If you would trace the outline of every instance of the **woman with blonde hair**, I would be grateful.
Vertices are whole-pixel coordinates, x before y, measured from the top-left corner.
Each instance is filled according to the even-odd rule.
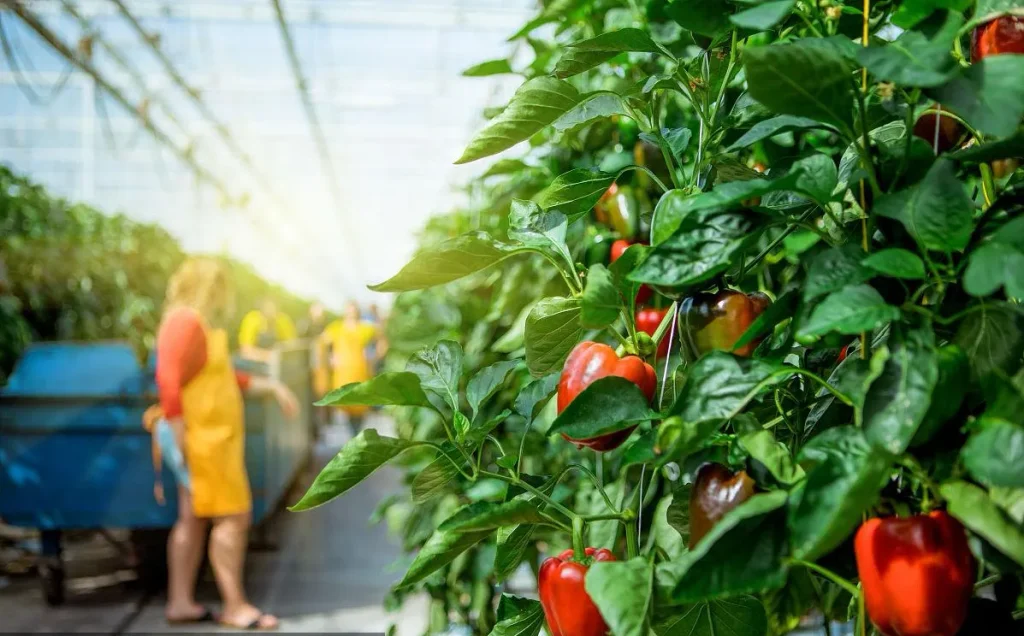
[[[243,589],[243,569],[251,520],[251,495],[245,467],[242,392],[272,394],[290,419],[298,413],[296,398],[289,389],[276,380],[241,373],[233,369],[223,320],[233,312],[233,292],[222,264],[212,258],[193,258],[182,264],[169,282],[165,311],[157,339],[157,382],[161,407],[183,451],[188,478],[187,486],[179,484],[178,517],[168,540],[169,587],[165,616],[171,624],[213,620],[213,614],[195,601],[195,587],[206,531],[210,524],[209,558],[224,605],[218,620],[222,625],[248,629],[276,629],[277,619],[250,604]]]

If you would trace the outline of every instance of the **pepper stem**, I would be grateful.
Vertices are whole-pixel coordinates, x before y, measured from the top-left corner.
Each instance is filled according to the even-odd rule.
[[[572,520],[572,536],[574,556],[574,560],[579,561],[585,560],[586,554],[583,537],[584,521],[581,516],[575,515]]]

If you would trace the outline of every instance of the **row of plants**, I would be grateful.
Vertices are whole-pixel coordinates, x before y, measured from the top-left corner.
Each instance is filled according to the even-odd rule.
[[[528,67],[494,59],[467,70],[468,75],[518,72],[524,84],[471,140],[459,163],[491,157],[527,141],[525,155],[497,160],[468,188],[469,206],[429,222],[420,252],[393,277],[372,289],[399,293],[389,326],[392,354],[379,377],[333,390],[321,403],[390,405],[400,425],[396,438],[366,430],[342,447],[292,510],[308,510],[332,501],[389,461],[402,466],[409,491],[382,503],[379,511],[410,551],[391,603],[422,589],[432,596],[430,631],[555,636],[785,634],[808,620],[851,622],[857,635],[1019,634],[1024,616],[1024,316],[1024,174],[1016,162],[1024,153],[1024,3],[1019,0],[650,0],[551,0],[514,36],[537,54]],[[508,582],[529,571],[537,589],[509,593]]]
[[[0,385],[11,371],[26,346],[33,341],[125,339],[132,343],[142,360],[153,348],[169,277],[187,255],[173,236],[159,226],[136,222],[122,215],[107,215],[84,204],[75,204],[50,194],[43,187],[0,165],[0,257],[6,270],[0,292]],[[308,302],[261,278],[250,266],[228,257],[223,257],[237,291],[236,315],[227,326],[234,335],[245,311],[258,306],[262,297],[274,297],[282,310],[297,318],[306,314]]]

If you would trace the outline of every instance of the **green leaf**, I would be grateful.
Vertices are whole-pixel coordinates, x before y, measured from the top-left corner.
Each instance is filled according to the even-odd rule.
[[[961,182],[957,179],[954,161],[944,158],[938,158],[920,183],[907,189],[879,198],[872,213],[900,221],[915,240],[927,249],[949,252],[962,250],[967,246],[973,227],[973,206]]]
[[[601,119],[615,115],[630,115],[629,111],[626,107],[622,97],[615,93],[604,91],[599,91],[582,96],[575,106],[557,119],[552,124],[556,130],[563,131],[577,129],[597,119]]]
[[[939,378],[938,355],[932,330],[926,326],[911,329],[901,324],[894,324],[887,345],[889,353],[880,374],[871,384],[865,398],[863,410],[863,427],[865,435],[869,442],[895,455],[906,451],[928,412],[933,392],[937,386]]]
[[[546,375],[560,370],[563,362],[582,335],[582,327],[580,323],[581,306],[579,300],[571,298],[551,297],[542,300],[536,304],[527,317],[525,334],[526,362],[531,372],[536,376]]]
[[[482,443],[488,434],[490,434],[495,428],[506,420],[512,415],[512,411],[507,408],[493,415],[488,419],[482,422],[478,420],[473,422],[464,435],[464,441],[471,445]]]
[[[467,399],[475,418],[481,405],[497,391],[504,383],[509,374],[520,365],[519,361],[513,360],[511,361],[499,361],[479,371],[468,383],[466,393]]]
[[[560,377],[560,372],[555,372],[535,380],[522,389],[515,401],[514,406],[516,412],[528,421],[532,421],[536,414],[537,407],[541,406],[549,400],[556,390]]]
[[[691,213],[682,220],[678,230],[662,243],[652,248],[647,258],[629,275],[629,279],[637,282],[679,288],[686,288],[708,281],[728,269],[746,246],[757,238],[755,218],[751,212],[740,211]]]
[[[919,256],[909,251],[899,248],[887,248],[871,254],[862,261],[863,265],[881,274],[897,278],[910,279],[925,279],[925,265]]]
[[[441,446],[448,455],[440,454],[429,464],[420,471],[413,480],[411,487],[412,498],[414,503],[422,503],[430,500],[444,492],[459,473],[460,466],[453,463],[452,458],[464,465],[466,463],[453,444],[446,441]]]
[[[311,509],[321,505],[344,493],[360,482],[377,469],[404,451],[418,444],[412,441],[395,438],[378,436],[376,429],[364,429],[357,436],[346,443],[335,457],[323,468],[305,494],[298,502],[288,509],[292,511],[302,511]]]
[[[527,548],[532,544],[534,532],[538,529],[538,525],[522,525],[513,527],[505,527],[498,530],[497,535],[497,546],[495,555],[494,574],[498,581],[503,581],[515,573],[522,561]]]
[[[670,414],[678,415],[688,424],[707,424],[714,428],[740,413],[759,391],[788,377],[792,368],[764,359],[744,358],[720,351],[714,351],[699,359],[690,369],[686,383],[670,410]]]
[[[852,68],[839,52],[825,43],[808,39],[791,43],[748,48],[744,50],[743,60],[749,93],[758,101],[776,113],[805,117],[837,126],[842,130],[850,130],[853,99]]]
[[[522,248],[497,242],[489,235],[483,232],[472,232],[449,240],[419,253],[393,277],[379,284],[368,286],[371,290],[381,292],[397,292],[423,289],[450,282],[477,272],[517,253],[522,252]]]
[[[805,474],[802,468],[795,463],[789,449],[785,444],[778,442],[769,430],[760,430],[741,435],[738,439],[740,446],[754,459],[764,465],[771,474],[780,484],[793,485],[803,478]]]
[[[871,331],[900,318],[899,308],[887,304],[879,293],[869,285],[862,284],[848,286],[831,294],[815,307],[806,323],[800,327],[799,336],[811,338],[833,332],[844,334],[856,334],[866,331]]]
[[[966,316],[960,326],[954,339],[955,343],[961,347],[971,363],[972,377],[979,381],[984,380],[994,372],[1009,371],[1012,366],[1019,364],[1024,346],[1024,333],[1021,328],[1021,317],[1009,307],[984,305]]]
[[[858,244],[848,243],[837,247],[832,247],[817,253],[806,264],[807,277],[803,290],[803,297],[806,302],[821,296],[837,291],[845,287],[865,282],[872,277],[872,272],[862,264],[865,254]]]
[[[980,144],[976,144],[950,154],[949,157],[957,161],[968,163],[986,163],[997,160],[1024,156],[1024,131],[1019,131],[1012,136],[1001,140]]]
[[[801,451],[801,459],[813,462],[813,466],[807,469],[807,478],[793,490],[788,511],[788,521],[794,558],[813,561],[826,554],[842,543],[859,524],[863,513],[878,500],[881,487],[888,477],[891,460],[887,454],[872,447],[859,429],[852,427],[837,427],[825,431],[813,438]]]
[[[467,163],[505,150],[531,137],[577,105],[580,96],[577,90],[568,82],[550,77],[541,76],[526,81],[516,92],[507,106],[486,128],[475,135],[461,157],[457,160],[457,164]]]
[[[974,14],[967,26],[972,27],[989,21],[997,17],[1010,14],[1019,16],[1024,14],[1024,7],[1022,7],[1020,0],[978,0]]]
[[[566,217],[561,213],[556,211],[544,212],[536,202],[513,199],[510,212],[508,236],[529,248],[547,252],[548,250],[558,255],[566,262],[571,262],[571,256],[565,241],[568,223]]]
[[[465,77],[480,77],[514,73],[507,59],[496,59],[483,62],[468,68],[461,73]]]
[[[938,9],[949,9],[955,11],[962,12],[974,4],[974,0],[904,0],[892,16],[893,23],[904,29],[910,29],[926,18]]]
[[[491,631],[490,636],[537,636],[544,624],[544,616],[542,607],[539,601],[503,594],[499,603],[498,612],[498,622]]]
[[[1012,298],[1024,298],[1024,217],[1011,220],[1003,226],[986,242],[971,253],[967,269],[964,276],[964,289],[973,296],[986,296],[995,292],[1001,287],[1005,287],[1007,295]]]
[[[488,502],[476,502],[462,507],[438,527],[439,532],[471,532],[496,529],[500,527],[521,524],[551,524],[551,520],[541,512],[537,503],[523,498],[515,498],[509,501],[500,503]]]
[[[736,141],[725,150],[731,152],[750,146],[759,141],[787,132],[798,130],[828,128],[824,124],[813,119],[788,115],[781,115],[757,123],[752,127]]]
[[[525,172],[536,169],[531,167],[520,159],[512,159],[504,158],[496,160],[493,164],[491,164],[485,172],[480,175],[480,179],[486,179],[489,177],[515,174],[521,172]]]
[[[733,346],[733,350],[739,349],[768,333],[778,324],[794,315],[799,301],[799,293],[795,290],[791,290],[782,295],[774,302],[751,323]]]
[[[1014,521],[1018,524],[1024,527],[1024,488],[1014,488],[992,487],[989,492],[990,499],[998,506]]]
[[[657,636],[766,636],[768,632],[767,616],[763,604],[754,596],[738,596],[733,598],[704,601],[678,608],[668,608],[666,617],[657,622],[654,629]]]
[[[961,452],[963,462],[973,477],[988,485],[1002,487],[1024,487],[1024,427],[1003,420],[983,416],[976,424],[979,431],[970,437]]]
[[[580,321],[583,327],[599,329],[611,325],[619,317],[622,306],[622,301],[612,276],[606,267],[600,264],[594,264],[588,271],[585,288],[581,298],[581,310]]]
[[[961,481],[954,481],[943,484],[940,488],[940,493],[947,502],[949,514],[961,521],[966,527],[986,540],[1002,553],[1011,558],[1019,564],[1024,566],[1024,529],[1007,516],[989,497],[980,487]]]
[[[991,55],[962,70],[961,75],[938,87],[927,91],[928,95],[960,116],[980,132],[998,138],[1013,135],[1024,114],[1024,82],[1019,81],[1024,75],[1024,55]]]
[[[615,181],[617,175],[591,171],[586,169],[574,169],[557,177],[550,185],[535,196],[534,201],[545,210],[556,209],[572,221],[589,212]]]
[[[459,387],[463,364],[463,352],[460,344],[452,340],[441,340],[431,348],[425,349],[416,354],[408,364],[407,369],[418,376],[423,389],[440,397],[456,412],[459,408]]]
[[[732,29],[729,17],[733,10],[732,6],[724,0],[672,0],[665,8],[667,15],[688,31],[712,38],[725,33]]]
[[[561,56],[553,71],[553,75],[560,79],[566,79],[596,67],[620,55],[618,52],[597,50],[598,51],[579,50],[569,48]]]
[[[653,572],[651,564],[643,557],[638,556],[627,561],[619,562],[594,562],[585,575],[585,588],[613,633],[619,636],[647,636],[647,615],[651,602],[653,587]]]
[[[795,0],[770,0],[759,4],[751,8],[730,16],[730,22],[742,28],[755,31],[764,31],[772,28],[784,20],[791,12],[795,4]]]
[[[782,561],[787,551],[786,514],[784,509],[788,494],[782,490],[756,495],[727,513],[695,547],[680,558],[682,577],[673,592],[673,598],[681,603],[714,598],[728,597],[782,587],[786,580],[786,568]]]
[[[493,531],[487,530],[478,532],[456,533],[447,533],[439,531],[435,531],[418,553],[401,581],[397,584],[395,588],[405,588],[418,583],[437,570],[452,562],[459,555],[491,535]]]
[[[595,381],[578,394],[554,421],[547,434],[562,433],[574,439],[586,439],[622,430],[634,426],[639,422],[656,419],[659,415],[651,410],[648,400],[639,387],[627,379],[616,376],[606,376]]]
[[[672,236],[690,210],[687,200],[695,194],[687,189],[671,189],[663,194],[656,204],[652,220],[652,245],[659,245]]]
[[[626,28],[603,33],[595,37],[568,44],[568,48],[585,51],[638,52],[658,53],[663,51],[644,30],[636,28]]]
[[[838,183],[837,169],[833,159],[827,155],[821,154],[815,154],[799,160],[793,164],[792,172],[798,172],[799,176],[794,189],[808,196],[823,207],[833,199],[833,195]]]
[[[958,67],[950,52],[953,44],[964,21],[963,16],[954,12],[937,12],[916,30],[905,31],[898,38],[884,46],[872,46],[858,49],[857,58],[868,71],[879,80],[894,82],[902,86],[921,87],[936,87],[946,82],[957,72]]]
[[[826,381],[849,397],[855,406],[856,413],[851,413],[851,408],[836,399],[833,394],[822,388],[815,394],[816,402],[809,411],[804,427],[804,435],[809,436],[818,429],[822,430],[847,423],[859,416],[868,384],[879,371],[873,371],[870,367],[869,361],[860,359],[859,355],[848,355],[833,371]],[[887,357],[887,349],[875,349],[875,356],[882,350]]]
[[[433,407],[421,387],[419,377],[411,372],[385,372],[364,382],[348,384],[333,390],[314,404],[321,406],[363,405],[380,406],[387,405]]]

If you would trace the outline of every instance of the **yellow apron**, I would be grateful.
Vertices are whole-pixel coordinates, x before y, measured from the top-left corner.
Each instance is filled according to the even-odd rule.
[[[207,361],[201,371],[182,389],[182,409],[186,427],[185,440],[185,456],[192,486],[192,500],[196,517],[207,518],[245,513],[251,511],[251,494],[244,461],[244,408],[242,396],[230,358],[227,333],[222,329],[210,329],[204,325],[207,344]]]
[[[332,382],[335,388],[351,383],[367,381],[370,377],[370,369],[365,350],[376,334],[376,329],[368,323],[361,322],[354,326],[350,326],[342,320],[336,320],[325,329],[324,336],[331,346]],[[345,406],[340,409],[352,415],[362,415],[370,409],[365,406]]]

